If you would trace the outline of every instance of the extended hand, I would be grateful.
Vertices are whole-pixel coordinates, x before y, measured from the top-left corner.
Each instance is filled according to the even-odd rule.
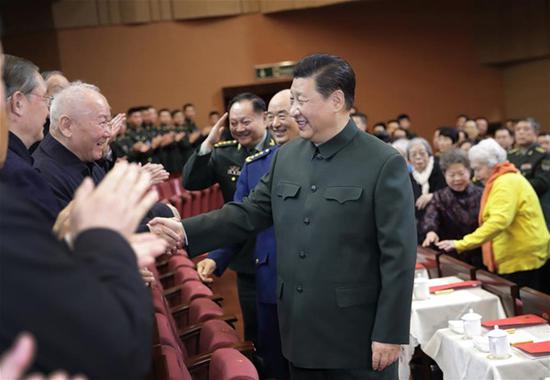
[[[163,253],[167,249],[168,245],[166,241],[152,233],[140,233],[138,234],[134,234],[129,238],[129,242],[133,249],[136,256],[137,262],[140,268],[153,264],[155,258]]]
[[[86,178],[75,193],[73,209],[70,213],[70,219],[69,223],[71,234],[74,238],[82,231],[93,228],[103,228],[115,230],[127,238],[135,231],[140,221],[157,200],[159,196],[153,191],[149,191],[150,183],[150,175],[140,169],[137,165],[121,162],[116,164],[113,168],[94,190],[94,184],[90,178]]]
[[[399,358],[400,350],[400,344],[389,344],[372,341],[372,362],[373,370],[377,371],[381,371],[390,365],[394,362]]]
[[[210,258],[206,258],[197,263],[197,271],[200,278],[203,282],[207,283],[211,283],[213,282],[213,278],[211,276],[215,270],[216,268],[216,262]]]
[[[426,234],[426,237],[422,244],[423,247],[429,247],[433,242],[433,244],[437,244],[439,241],[439,236],[433,231],[431,231]]]
[[[425,208],[432,199],[433,198],[433,194],[431,193],[427,194],[422,195],[417,199],[416,204],[417,209],[421,210]]]
[[[181,227],[181,222],[174,221],[174,224],[170,224],[165,221],[172,220],[172,218],[163,218],[157,217],[150,221],[147,225],[150,231],[157,236],[163,239],[167,244],[167,248],[170,250],[174,250],[181,246],[182,242],[179,232],[175,226],[177,224]]]
[[[438,248],[447,252],[454,250],[456,246],[454,240],[445,240],[436,244]]]

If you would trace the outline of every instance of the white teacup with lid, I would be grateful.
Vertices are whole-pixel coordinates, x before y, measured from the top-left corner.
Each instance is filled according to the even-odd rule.
[[[430,298],[429,281],[429,279],[423,276],[421,275],[423,274],[418,273],[416,278],[414,280],[414,286],[413,291],[414,295],[414,299],[419,300],[425,300]]]
[[[482,316],[474,312],[472,308],[470,308],[468,313],[462,316],[461,320],[463,321],[464,330],[464,334],[466,339],[471,339],[475,336],[481,336],[481,320]]]
[[[495,325],[493,330],[490,331],[487,335],[489,342],[489,347],[490,353],[491,358],[498,359],[502,359],[506,358],[510,356],[510,348],[508,336],[507,332],[499,328],[499,326]]]

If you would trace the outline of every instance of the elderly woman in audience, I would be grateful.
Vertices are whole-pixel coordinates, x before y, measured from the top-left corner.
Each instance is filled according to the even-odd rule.
[[[426,207],[433,197],[433,192],[446,187],[445,181],[437,160],[433,155],[432,150],[428,142],[422,138],[414,138],[409,143],[407,147],[407,155],[408,161],[412,166],[412,171],[410,175],[415,201],[417,223],[422,217]],[[418,243],[422,242],[423,237],[419,228],[417,228],[418,234]]]
[[[426,208],[424,215],[419,225],[422,233],[426,236],[421,246],[428,247],[442,240],[457,239],[474,231],[478,226],[478,218],[482,189],[470,183],[470,164],[465,152],[458,149],[453,149],[443,154],[440,158],[440,166],[444,174],[447,187],[434,192],[433,198]],[[474,250],[464,252],[458,257],[477,267],[482,267],[481,252],[478,248]]]
[[[484,264],[490,271],[495,272],[519,285],[540,289],[540,269],[548,261],[550,236],[547,229],[538,197],[530,184],[506,158],[506,151],[493,139],[486,139],[470,149],[469,158],[476,177],[486,185],[482,195],[479,216],[479,228],[457,240],[442,240],[436,246],[446,251],[455,250],[459,253],[481,246]]]

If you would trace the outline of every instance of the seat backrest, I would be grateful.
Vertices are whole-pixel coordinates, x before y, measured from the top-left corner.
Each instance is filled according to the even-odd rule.
[[[507,316],[511,317],[518,314],[518,310],[516,308],[516,301],[519,297],[519,288],[516,284],[497,275],[483,270],[476,270],[476,279],[480,281],[484,289],[498,296],[500,299]]]
[[[201,328],[199,346],[199,353],[203,354],[204,353],[212,352],[219,348],[232,346],[239,343],[240,340],[235,329],[226,322],[218,319],[213,319],[203,323]]]
[[[519,296],[521,300],[522,310],[521,309],[522,314],[535,314],[540,316],[550,322],[550,295],[549,295],[527,287],[523,287],[519,289]]]
[[[181,294],[181,304],[189,304],[193,300],[200,297],[209,297],[213,295],[212,291],[205,285],[199,281],[187,281],[182,285]]]
[[[445,254],[439,255],[439,271],[442,277],[452,276],[456,276],[464,280],[475,280],[476,278],[475,274],[476,268],[469,264]]]
[[[223,316],[224,312],[222,308],[215,302],[208,298],[197,298],[190,302],[189,315],[189,324],[195,324],[200,323],[208,320]]]
[[[159,341],[160,345],[166,345],[174,348],[183,358],[183,359],[187,359],[189,355],[185,347],[181,342],[177,333],[174,332],[167,317],[160,313],[155,313],[155,319],[158,331]]]
[[[154,347],[154,359],[155,377],[156,379],[171,380],[192,380],[192,378],[188,371],[180,354],[173,347],[166,345],[161,345]]]
[[[417,263],[421,263],[425,267],[429,274],[430,278],[440,277],[439,269],[438,264],[438,258],[441,254],[440,252],[433,250],[429,248],[425,248],[417,245]]]
[[[258,380],[259,376],[252,362],[245,356],[235,349],[231,348],[220,348],[213,353],[212,356],[209,371],[209,380]]]
[[[179,285],[192,280],[200,281],[200,279],[197,272],[194,268],[185,267],[181,266],[175,270],[175,284]]]

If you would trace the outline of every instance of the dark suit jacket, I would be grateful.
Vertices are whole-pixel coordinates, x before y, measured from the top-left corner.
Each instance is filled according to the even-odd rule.
[[[52,226],[58,214],[61,210],[60,204],[54,196],[48,184],[37,170],[32,167],[33,163],[33,159],[23,143],[15,134],[9,131],[9,136],[8,151],[6,161],[0,171],[3,180],[10,185],[15,188],[30,201],[41,209],[50,220]]]
[[[408,344],[412,290],[416,252],[416,235],[412,192],[405,162],[396,150],[373,136],[360,132],[351,120],[342,132],[317,148],[309,141],[298,139],[283,145],[274,157],[270,171],[243,203],[229,203],[220,210],[185,220],[183,224],[187,234],[190,254],[196,254],[233,243],[274,224],[277,248],[277,291],[280,329],[284,356],[300,368],[371,368],[371,341],[400,344]]]
[[[0,323],[0,352],[6,351],[20,332],[27,331],[35,336],[37,343],[37,351],[31,370],[47,373],[59,369],[64,369],[73,374],[83,373],[91,380],[143,379],[150,367],[152,330],[153,326],[151,297],[138,272],[135,256],[130,246],[119,234],[110,230],[94,229],[83,232],[76,238],[72,252],[54,237],[45,217],[14,189],[0,183]]]

